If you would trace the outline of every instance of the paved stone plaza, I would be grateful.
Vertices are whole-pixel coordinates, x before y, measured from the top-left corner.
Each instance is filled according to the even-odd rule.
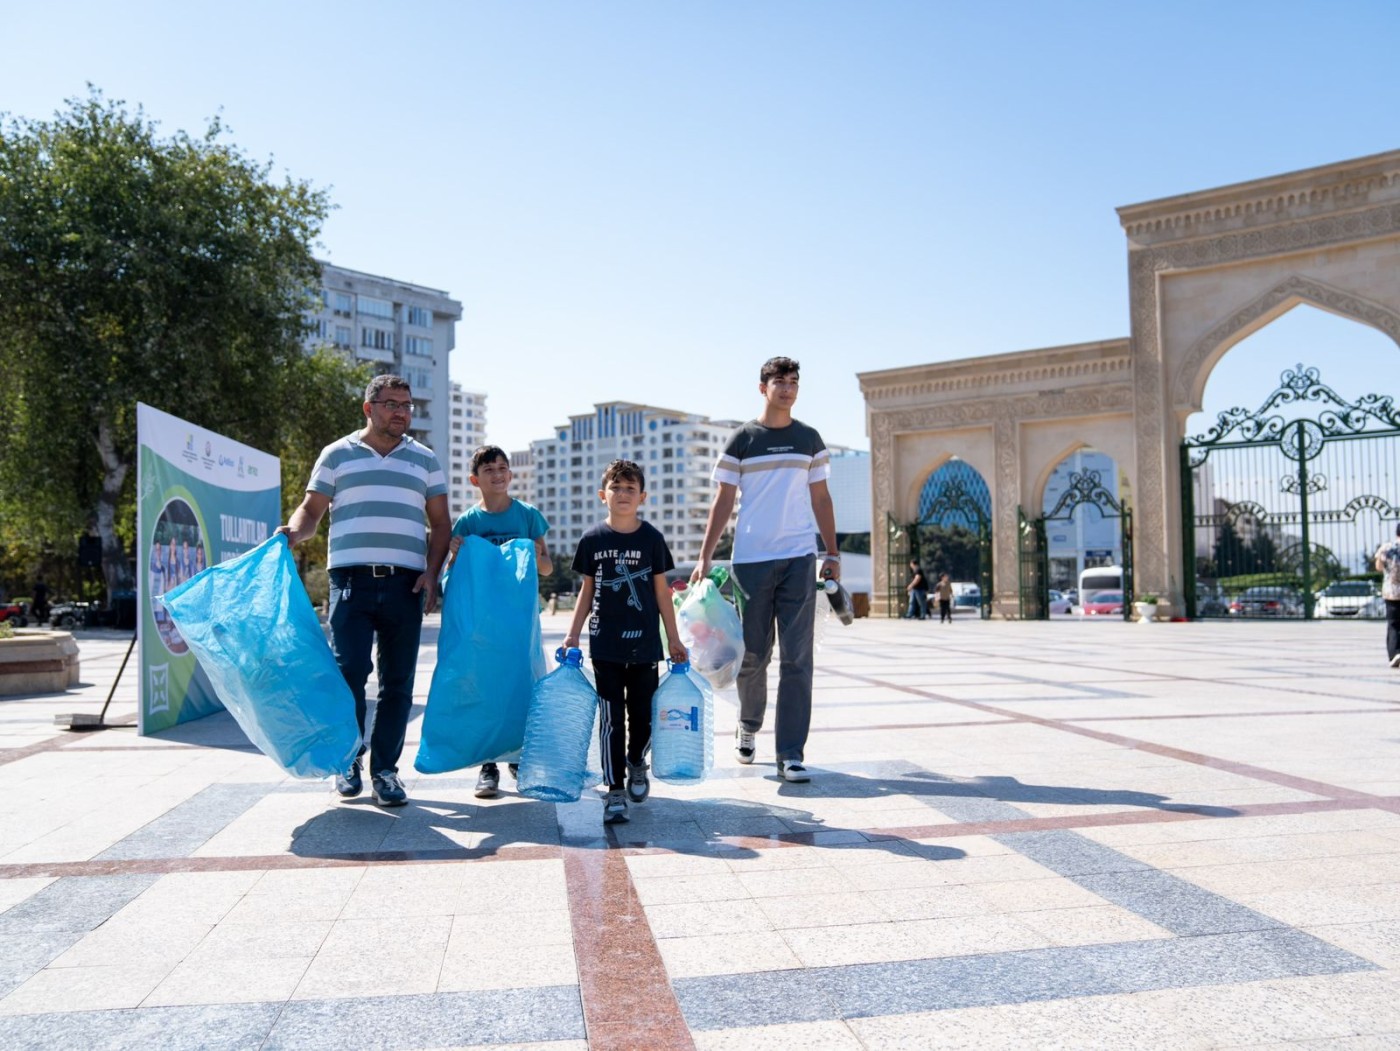
[[[659,785],[626,825],[603,828],[598,796],[561,807],[520,798],[474,799],[474,771],[423,778],[412,772],[420,709],[402,763],[412,802],[396,812],[285,777],[221,714],[155,739],[134,734],[135,676],[129,667],[108,717],[129,725],[86,735],[54,730],[54,714],[98,711],[127,646],[124,636],[82,633],[82,686],[64,695],[0,700],[0,1033],[3,1048],[439,1048],[661,1049],[1113,1048],[1400,1048],[1400,674],[1384,662],[1383,625],[1372,623],[1004,623],[959,618],[954,625],[876,620],[825,624],[818,658],[810,786],[778,782],[767,732],[751,768],[732,759],[733,693],[716,699],[716,770],[702,786]],[[424,645],[418,689],[425,697],[436,651]],[[544,622],[551,650],[568,626],[563,614]]]

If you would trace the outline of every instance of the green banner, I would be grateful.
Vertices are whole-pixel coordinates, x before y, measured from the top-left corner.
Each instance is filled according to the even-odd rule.
[[[210,566],[237,556],[262,542],[279,526],[281,510],[279,459],[143,404],[138,404],[138,533],[137,554],[138,632],[141,663],[140,734],[152,733],[219,711],[224,707],[160,603],[160,595]]]

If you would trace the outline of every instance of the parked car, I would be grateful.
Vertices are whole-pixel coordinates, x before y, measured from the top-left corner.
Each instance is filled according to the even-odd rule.
[[[1124,597],[1122,591],[1106,591],[1087,592],[1085,600],[1079,608],[1085,616],[1107,616],[1114,615],[1121,616],[1123,612]]]
[[[1242,617],[1298,617],[1302,615],[1303,609],[1301,598],[1296,590],[1282,586],[1255,586],[1247,589],[1230,602],[1230,615]]]
[[[0,603],[0,622],[7,621],[16,627],[26,627],[28,622],[26,607],[19,603]]]
[[[91,604],[83,602],[61,601],[53,604],[50,610],[49,619],[49,627],[67,630],[80,626],[85,625]]]
[[[1068,614],[1073,612],[1074,604],[1072,599],[1065,594],[1055,589],[1049,589],[1049,614]]]
[[[954,591],[953,604],[953,612],[975,612],[980,610],[982,600],[979,585],[965,582],[956,582],[951,585]]]
[[[1347,617],[1352,618],[1384,618],[1386,611],[1384,601],[1375,585],[1366,580],[1335,581],[1315,595],[1314,614],[1319,618]]]

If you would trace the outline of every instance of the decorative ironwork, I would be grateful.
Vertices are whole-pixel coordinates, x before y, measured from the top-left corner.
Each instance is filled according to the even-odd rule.
[[[1047,521],[1072,521],[1076,510],[1084,504],[1098,508],[1105,518],[1120,517],[1125,513],[1123,506],[1103,484],[1100,472],[1096,470],[1086,470],[1081,472],[1072,472],[1067,488],[1051,511],[1042,518]]]
[[[1369,394],[1349,402],[1321,380],[1318,369],[1299,365],[1282,373],[1279,387],[1252,413],[1238,407],[1219,414],[1214,428],[1181,443],[1184,569],[1187,616],[1272,615],[1312,618],[1326,586],[1339,578],[1369,579],[1370,555],[1381,540],[1393,533],[1400,509],[1391,499],[1400,481],[1400,413],[1392,396]],[[1260,609],[1259,597],[1284,596]],[[1324,604],[1320,616],[1340,615]],[[1309,418],[1309,404],[1318,408]]]
[[[1216,425],[1201,435],[1187,439],[1186,444],[1202,451],[1195,467],[1209,455],[1209,447],[1231,442],[1250,444],[1265,442],[1283,442],[1284,431],[1293,421],[1274,411],[1284,405],[1312,402],[1331,406],[1321,410],[1313,420],[1307,420],[1308,440],[1302,448],[1304,462],[1315,458],[1327,438],[1364,434],[1374,424],[1385,430],[1400,430],[1400,415],[1391,396],[1369,394],[1349,403],[1320,380],[1319,369],[1300,365],[1281,374],[1279,387],[1254,412],[1238,407],[1218,413]]]

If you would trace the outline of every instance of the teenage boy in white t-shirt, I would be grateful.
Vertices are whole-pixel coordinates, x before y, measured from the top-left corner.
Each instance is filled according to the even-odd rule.
[[[799,363],[787,357],[772,357],[761,367],[759,389],[765,405],[758,418],[742,426],[731,439],[712,473],[718,489],[709,513],[700,560],[690,579],[696,584],[708,573],[715,547],[729,521],[736,497],[741,497],[732,558],[734,580],[742,597],[745,652],[737,683],[741,706],[735,749],[739,763],[753,763],[756,732],[763,726],[767,700],[767,672],[776,633],[781,653],[775,732],[779,776],[790,782],[810,781],[803,759],[810,724],[813,663],[813,630],[816,601],[815,568],[818,532],[825,550],[820,576],[839,580],[834,511],[828,487],[829,454],[817,431],[791,417],[799,385]]]

